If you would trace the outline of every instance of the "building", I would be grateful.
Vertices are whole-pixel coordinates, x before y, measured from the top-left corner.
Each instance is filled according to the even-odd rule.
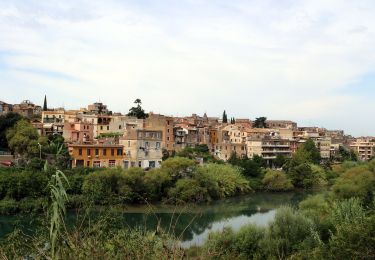
[[[0,101],[0,115],[4,115],[12,111],[13,109],[12,105],[10,104],[8,104],[4,102]]]
[[[358,158],[363,161],[365,161],[369,160],[374,157],[375,141],[375,137],[360,137],[362,138],[357,138],[355,141],[350,144],[350,148],[357,154],[358,154]]]
[[[280,129],[296,129],[297,127],[297,123],[294,122],[289,120],[266,120],[266,124],[267,128]]]
[[[319,149],[321,158],[327,160],[331,158],[331,147],[332,143],[331,142],[331,138],[327,137],[323,138],[320,138],[316,140],[315,139],[315,144],[318,149]]]
[[[103,167],[121,167],[123,164],[123,146],[116,144],[108,144],[100,143],[98,144],[69,144],[68,147],[69,153],[72,158],[72,168],[79,167],[92,167],[96,168]]]
[[[19,104],[14,104],[13,107],[13,112],[17,113],[25,117],[30,118],[34,117],[35,116],[40,115],[42,110],[41,106],[38,106],[28,100],[24,100]]]
[[[162,151],[161,144],[163,139],[162,135],[162,131],[157,131],[138,129],[132,129],[127,131],[125,135],[120,138],[119,142],[124,148],[124,156],[123,167],[126,169],[132,167],[151,168],[155,168],[160,167],[162,159]]]
[[[107,106],[100,102],[96,102],[87,106],[89,107],[87,108],[88,112],[96,114],[110,114],[110,112],[107,107]]]
[[[173,132],[174,125],[174,121],[173,117],[170,117],[150,112],[148,117],[144,121],[144,129],[147,130],[162,131],[162,138],[163,136],[162,144],[162,148],[166,150],[171,152],[175,149],[174,144],[175,144],[174,139],[174,130]]]
[[[62,137],[63,135],[65,142],[70,143],[75,143],[80,144],[92,142],[94,137],[93,134],[93,125],[89,123],[81,121],[82,120],[77,119],[76,122],[65,122],[64,124]]]

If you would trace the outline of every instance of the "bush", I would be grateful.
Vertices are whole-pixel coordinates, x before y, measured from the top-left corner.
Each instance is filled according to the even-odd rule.
[[[267,170],[266,174],[263,179],[262,182],[264,186],[265,189],[271,191],[288,191],[293,189],[293,186],[291,182],[287,177],[287,176],[284,172],[271,170]]]
[[[352,168],[346,171],[342,176],[338,178],[336,182],[332,188],[335,197],[341,199],[345,199],[353,197],[357,197],[367,206],[372,204],[373,198],[373,192],[375,184],[375,178],[373,173],[363,166]]]
[[[314,229],[312,221],[298,212],[289,207],[283,207],[277,210],[274,221],[270,225],[263,240],[260,243],[261,247],[269,258],[274,258],[283,259],[292,254],[307,247],[313,247],[309,245],[314,242],[311,241],[312,233]]]

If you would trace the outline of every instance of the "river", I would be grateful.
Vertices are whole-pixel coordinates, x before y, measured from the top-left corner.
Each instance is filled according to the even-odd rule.
[[[123,221],[126,226],[132,227],[136,227],[149,230],[155,230],[158,225],[165,231],[178,237],[181,241],[183,247],[189,247],[193,245],[201,245],[207,239],[209,232],[221,230],[225,227],[231,227],[236,231],[242,226],[251,223],[261,226],[266,226],[274,217],[277,208],[283,205],[296,205],[309,194],[305,192],[291,192],[289,193],[258,193],[216,201],[209,204],[180,207],[169,206],[160,204],[149,206],[130,206],[118,211],[122,216]],[[33,217],[29,216],[0,216],[0,239],[4,238],[8,233],[12,232],[17,225],[21,225],[25,231],[32,230],[33,225]],[[67,217],[67,223],[74,223],[76,218],[76,211],[69,211]]]

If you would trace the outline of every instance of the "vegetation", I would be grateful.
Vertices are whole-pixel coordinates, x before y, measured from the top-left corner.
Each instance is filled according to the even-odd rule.
[[[224,110],[222,118],[222,122],[225,123],[229,122],[228,121],[227,115],[225,110]]]
[[[265,117],[258,117],[258,119],[257,117],[253,123],[253,128],[267,128],[267,126],[266,122],[267,118]]]
[[[291,182],[288,178],[286,174],[280,171],[271,170],[267,170],[267,171],[262,181],[262,182],[264,186],[265,190],[272,191],[288,191],[294,188]]]
[[[130,108],[128,114],[126,115],[130,116],[135,117],[139,119],[144,119],[148,117],[148,116],[147,112],[146,114],[143,108],[141,107],[142,103],[140,99],[136,99],[134,102],[135,105],[136,103],[136,106]]]
[[[6,136],[7,130],[13,127],[18,121],[22,119],[22,116],[17,113],[16,113],[11,112],[4,115],[0,115],[0,149],[6,149],[6,151],[9,147],[8,141]]]

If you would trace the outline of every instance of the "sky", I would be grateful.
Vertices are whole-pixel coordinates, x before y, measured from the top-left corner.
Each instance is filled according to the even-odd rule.
[[[117,0],[66,0],[62,1],[18,0],[0,0],[0,100],[10,103],[18,103],[26,99],[41,105],[46,93],[49,107],[80,108],[97,101],[105,102],[113,112],[127,112],[136,98],[140,98],[146,111],[177,116],[206,113],[210,116],[221,116],[225,108],[229,117],[253,119],[262,116],[272,119],[289,119],[297,122],[301,126],[316,126],[342,130],[356,136],[375,135],[375,122],[373,114],[375,108],[375,1],[371,0],[205,0]]]

